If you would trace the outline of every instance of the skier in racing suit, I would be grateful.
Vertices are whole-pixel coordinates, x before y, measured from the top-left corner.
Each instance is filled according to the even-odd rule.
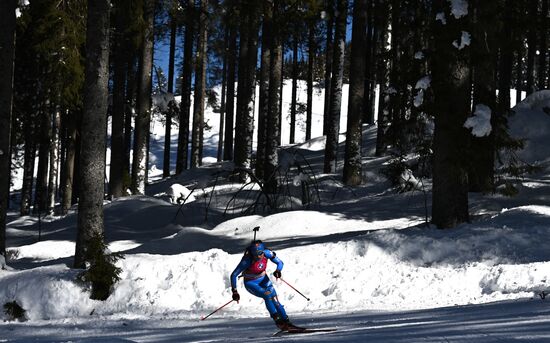
[[[269,259],[278,266],[273,274],[277,278],[281,278],[281,271],[283,267],[283,262],[278,258],[274,252],[266,248],[264,244],[259,240],[255,240],[247,249],[243,257],[231,275],[232,298],[236,301],[240,301],[240,296],[236,288],[237,277],[242,273],[246,290],[250,293],[256,296],[264,299],[266,307],[278,328],[282,330],[288,330],[288,328],[294,326],[289,320],[283,306],[279,301],[275,290],[272,283],[266,273],[267,261]]]

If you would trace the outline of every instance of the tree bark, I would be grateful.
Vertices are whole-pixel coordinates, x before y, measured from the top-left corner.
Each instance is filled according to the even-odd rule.
[[[331,100],[330,92],[332,75],[333,55],[333,28],[335,19],[334,16],[334,0],[327,0],[326,3],[327,22],[326,35],[325,67],[324,89],[325,89],[324,105],[323,116],[323,135],[327,134],[328,121],[330,110],[330,98]]]
[[[155,0],[145,0],[143,18],[145,24],[142,41],[137,98],[137,116],[135,122],[134,147],[132,165],[132,194],[145,194],[145,189],[147,169],[148,139],[150,129],[151,111],[152,68],[153,62],[153,34],[154,12]]]
[[[61,110],[57,104],[53,116],[52,131],[49,154],[49,165],[48,186],[47,211],[48,215],[54,214],[56,196],[57,192],[57,187],[59,152],[59,144],[60,112]]]
[[[177,29],[177,21],[173,12],[170,17],[170,40],[169,57],[168,80],[167,91],[169,94],[173,94],[175,56]],[[167,177],[170,176],[171,148],[171,133],[173,110],[174,106],[172,103],[166,113],[165,136],[163,160],[163,177]]]
[[[494,2],[475,0],[472,3],[475,18],[472,41],[473,47],[472,57],[474,72],[474,97],[473,101],[474,111],[478,105],[487,106],[491,111],[491,123],[493,128],[496,121],[496,69],[497,50],[496,43],[496,34],[495,29],[498,25],[497,15],[498,9]],[[487,137],[470,137],[471,141],[470,157],[468,167],[468,174],[469,190],[473,192],[488,192],[493,189],[494,181],[494,160],[496,152],[494,137],[494,129]]]
[[[267,192],[272,193],[276,193],[278,186],[276,175],[275,176],[278,165],[278,154],[277,150],[279,146],[280,128],[281,117],[280,116],[280,85],[282,78],[282,41],[280,24],[281,16],[281,8],[280,1],[275,0],[273,8],[273,23],[271,32],[269,84],[268,113],[266,124],[266,146],[264,171],[265,187]]]
[[[536,91],[535,78],[535,57],[537,49],[537,26],[536,24],[538,16],[538,0],[529,0],[528,3],[528,12],[531,19],[528,26],[527,41],[528,48],[527,53],[526,86],[526,94],[529,95]],[[545,35],[549,34],[546,31]]]
[[[121,197],[124,193],[123,180],[124,170],[123,166],[124,160],[124,126],[125,106],[126,96],[125,92],[126,82],[126,66],[127,60],[126,53],[129,47],[125,43],[126,37],[125,35],[126,21],[124,1],[117,1],[115,4],[115,27],[114,38],[113,89],[113,94],[111,140],[111,153],[109,183],[109,194],[114,198]]]
[[[207,0],[200,0],[199,11],[199,25],[196,56],[195,61],[195,84],[194,91],[192,136],[191,159],[191,168],[195,168],[202,165],[202,138],[204,127],[204,112],[205,98],[206,76],[207,50]]]
[[[61,183],[62,191],[62,199],[61,210],[63,215],[67,214],[72,204],[72,195],[74,179],[74,167],[76,152],[76,146],[77,124],[76,112],[70,113],[66,116],[66,154],[64,166],[64,176]]]
[[[340,122],[341,105],[343,78],[345,42],[348,0],[338,0],[337,5],[335,27],[333,53],[333,67],[332,65],[333,75],[331,81],[329,114],[327,123],[325,152],[324,161],[324,173],[335,173],[337,168],[338,138],[339,138]]]
[[[235,107],[235,93],[236,69],[237,37],[237,32],[236,23],[230,22],[228,47],[227,87],[226,101],[225,118],[226,116],[225,125],[225,137],[224,141],[223,158],[225,160],[233,160],[234,123]],[[231,13],[235,13],[233,9],[230,9]]]
[[[224,34],[224,47],[222,73],[222,83],[221,98],[220,113],[219,130],[219,134],[217,154],[217,161],[221,162],[223,158],[224,127],[225,115],[226,99],[227,77],[227,58],[228,60],[227,52],[229,31],[229,27],[226,26]]]
[[[294,31],[293,44],[293,56],[292,79],[292,86],[290,122],[290,130],[289,143],[294,145],[295,141],[296,124],[297,94],[298,68],[298,33]]]
[[[241,25],[240,29],[241,35],[238,71],[238,89],[236,123],[235,152],[234,160],[236,167],[247,169],[251,168],[252,146],[254,123],[254,104],[255,76],[257,57],[258,25],[258,5],[256,1],[252,0],[242,1],[242,11],[246,17],[241,20]],[[240,181],[247,182],[249,175],[243,171],[239,176]]]
[[[193,16],[194,12],[194,5],[188,0],[185,3],[186,12],[184,42],[184,50],[182,76],[181,95],[178,142],[178,147],[176,167],[176,174],[180,173],[188,168],[189,127],[190,117],[190,98],[193,67],[193,55],[194,29],[194,20]]]
[[[36,143],[34,131],[36,130],[33,118],[26,118],[24,125],[24,133],[25,149],[24,156],[23,177],[23,181],[21,193],[21,198],[20,215],[23,216],[30,214],[32,199],[32,192],[34,181],[34,171],[36,155]]]
[[[82,132],[87,133],[82,136],[81,167],[81,173],[80,177],[81,189],[78,210],[78,230],[76,244],[74,267],[84,269],[86,252],[91,238],[104,232],[103,202],[104,196],[106,112],[107,112],[109,68],[109,32],[110,0],[97,0],[88,2],[86,46],[86,62],[84,100],[84,114],[82,120]]]
[[[40,139],[38,157],[39,159],[37,169],[37,176],[35,196],[33,212],[35,214],[41,215],[47,208],[48,173],[49,161],[49,152],[51,129],[51,118],[49,111],[50,106],[42,104],[39,114],[40,120],[40,124],[39,128],[40,132]]]
[[[366,9],[367,13],[367,31],[365,40],[366,48],[366,64],[365,77],[364,94],[363,117],[363,123],[370,124],[374,124],[374,101],[376,93],[376,82],[372,82],[375,78],[373,65],[375,65],[374,59],[375,45],[376,47],[374,36],[375,32],[374,23],[374,0],[368,0]]]
[[[315,32],[316,21],[311,17],[308,22],[308,52],[307,87],[307,93],[306,116],[306,127],[305,140],[307,141],[311,139],[312,127],[312,117],[313,95],[313,77],[315,58],[316,51]]]
[[[15,16],[16,0],[3,0],[0,4],[0,75],[3,75],[0,79],[0,186],[0,254],[6,257],[6,217],[10,187],[10,168],[11,158],[10,149],[13,91],[14,58],[15,46],[15,35],[16,23]]]
[[[548,33],[550,32],[549,17],[549,0],[541,0],[541,12],[539,16],[539,29],[537,30],[538,34],[539,47],[540,56],[539,54],[538,73],[538,89],[546,89],[550,87],[550,80],[546,79],[549,77],[548,72],[548,64],[547,59],[549,54],[548,49]]]
[[[376,14],[377,30],[381,31],[378,36],[379,40],[377,44],[379,48],[377,59],[377,79],[380,84],[379,101],[377,124],[377,129],[376,156],[381,156],[386,152],[388,143],[387,140],[387,132],[390,122],[390,79],[391,63],[390,56],[392,44],[391,39],[395,38],[391,35],[391,27],[390,27],[392,11],[389,4],[384,1],[377,2]]]
[[[258,130],[256,156],[256,169],[255,167],[256,176],[263,181],[266,156],[267,123],[269,112],[269,84],[270,78],[271,42],[271,29],[273,12],[270,4],[266,2],[264,5],[264,13],[262,27],[262,39],[260,72],[259,89],[259,102],[258,125]]]
[[[433,74],[434,108],[435,124],[434,137],[432,213],[432,221],[439,228],[451,228],[469,220],[468,209],[468,181],[464,158],[467,154],[464,150],[467,140],[467,131],[463,126],[471,108],[470,46],[466,44],[462,49],[456,48],[463,43],[463,32],[468,32],[470,15],[466,14],[457,18],[451,13],[448,1],[444,0],[434,0],[435,13],[444,13],[446,21],[444,26],[439,19],[434,24],[434,42],[435,52],[432,69]]]
[[[365,88],[365,81],[366,39],[365,35],[366,27],[366,20],[367,0],[355,0],[353,10],[351,53],[348,108],[345,157],[343,175],[343,180],[345,184],[353,186],[361,184],[362,180],[361,170],[362,156],[361,157],[362,137],[362,123]]]

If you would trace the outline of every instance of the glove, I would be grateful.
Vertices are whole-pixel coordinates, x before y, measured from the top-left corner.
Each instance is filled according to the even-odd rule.
[[[240,298],[240,296],[237,290],[235,289],[233,289],[232,292],[232,299],[235,301],[239,302]]]
[[[275,270],[275,272],[273,274],[274,277],[277,278],[281,278],[281,271],[279,270]]]

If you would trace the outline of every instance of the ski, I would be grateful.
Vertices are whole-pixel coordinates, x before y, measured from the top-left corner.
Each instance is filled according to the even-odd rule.
[[[275,336],[280,336],[290,334],[307,334],[314,333],[329,332],[333,332],[338,330],[334,328],[321,328],[317,329],[301,328],[295,327],[297,328],[293,328],[286,330],[281,330],[272,335]]]

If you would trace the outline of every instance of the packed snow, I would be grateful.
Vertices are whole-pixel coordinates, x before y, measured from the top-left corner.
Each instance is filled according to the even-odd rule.
[[[509,122],[510,130],[530,140],[520,155],[536,151],[539,171],[515,182],[520,194],[514,196],[470,194],[471,222],[450,230],[439,230],[425,223],[431,202],[430,181],[425,179],[425,189],[398,194],[378,171],[389,158],[374,158],[376,127],[364,125],[364,185],[354,188],[344,187],[337,175],[321,174],[324,140],[320,137],[284,149],[303,154],[317,172],[320,203],[290,211],[248,214],[226,210],[242,186],[222,178],[232,167],[227,163],[213,163],[148,185],[146,196],[131,196],[105,202],[105,231],[110,250],[122,252],[125,257],[116,263],[122,269],[121,280],[115,285],[112,295],[104,302],[89,299],[89,286],[75,281],[79,271],[71,269],[76,233],[76,215],[74,211],[64,217],[18,217],[15,206],[8,215],[8,262],[0,260],[0,304],[16,301],[26,310],[26,322],[0,322],[0,342],[240,342],[244,341],[361,342],[548,342],[550,338],[550,307],[544,297],[550,286],[550,252],[545,242],[550,233],[548,144],[539,128],[549,124],[540,98],[535,105],[517,111]],[[284,282],[273,280],[280,299],[295,324],[315,328],[337,328],[336,332],[276,337],[271,336],[277,331],[261,300],[248,294],[239,280],[240,303],[232,302],[205,321],[199,319],[231,300],[229,277],[253,236],[252,228],[260,226],[259,236],[284,262],[282,278],[310,299],[303,297]],[[151,152],[156,158],[151,168],[161,169],[164,127],[156,122]],[[214,158],[216,145],[215,128],[207,138],[205,157]],[[207,111],[211,124],[219,120],[216,113]]]

